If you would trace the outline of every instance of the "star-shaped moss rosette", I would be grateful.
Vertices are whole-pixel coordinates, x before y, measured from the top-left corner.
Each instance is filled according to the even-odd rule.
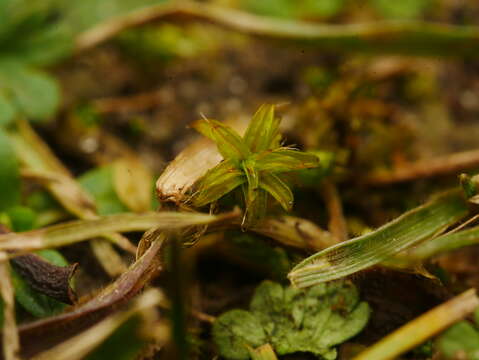
[[[303,152],[291,147],[282,146],[279,130],[280,119],[275,116],[273,105],[262,105],[254,115],[243,137],[227,125],[215,120],[203,119],[197,121],[191,126],[202,134],[215,142],[219,151],[223,158],[222,162],[207,172],[196,184],[196,190],[192,197],[192,204],[197,207],[206,205],[219,199],[228,193],[238,188],[242,189],[244,199],[245,211],[243,226],[248,227],[254,224],[265,215],[269,195],[273,198],[287,211],[291,210],[293,202],[293,193],[282,177],[283,173],[319,166],[319,158],[315,155]]]
[[[370,314],[370,308],[368,304],[360,299],[358,290],[352,283],[345,281],[332,282],[320,284],[306,289],[298,289],[291,286],[283,287],[281,284],[266,280],[257,287],[250,304],[249,311],[241,309],[230,310],[217,318],[214,322],[212,332],[219,354],[227,360],[246,360],[250,358],[249,348],[256,348],[265,344],[270,344],[277,355],[285,355],[300,352],[308,352],[314,354],[320,360],[334,360],[338,356],[335,347],[361,332],[368,322]]]

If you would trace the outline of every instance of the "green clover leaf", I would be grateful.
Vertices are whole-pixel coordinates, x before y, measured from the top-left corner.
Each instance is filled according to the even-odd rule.
[[[335,282],[324,284],[320,284],[305,290],[301,290],[290,286],[286,287],[271,281],[264,281],[257,288],[251,302],[249,311],[236,309],[226,312],[217,319],[213,326],[213,337],[221,356],[233,360],[244,360],[249,359],[249,348],[254,348],[269,343],[278,355],[284,355],[297,352],[309,352],[321,359],[335,359],[337,355],[335,346],[354,336],[364,328],[369,318],[370,312],[368,304],[360,301],[357,289],[349,282]]]

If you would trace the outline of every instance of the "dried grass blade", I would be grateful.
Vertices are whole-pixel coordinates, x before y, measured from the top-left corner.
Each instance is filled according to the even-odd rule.
[[[0,235],[0,251],[7,251],[26,252],[46,248],[51,248],[63,246],[97,237],[109,232],[120,232],[145,231],[151,228],[155,227],[162,230],[173,230],[190,226],[202,225],[206,225],[221,221],[239,216],[237,212],[233,212],[215,216],[206,214],[198,213],[160,212],[153,212],[144,214],[135,214],[129,213],[112,215],[90,220],[78,220],[59,224],[36,230],[20,233],[12,233]]]

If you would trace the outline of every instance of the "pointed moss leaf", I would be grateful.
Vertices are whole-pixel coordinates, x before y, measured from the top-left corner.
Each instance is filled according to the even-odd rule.
[[[262,345],[267,342],[265,334],[260,322],[251,312],[238,309],[232,310],[220,316],[215,322],[213,326],[213,336],[216,344],[221,355],[228,359],[235,360],[244,360],[249,359],[249,355],[248,346],[257,347]]]
[[[277,136],[279,133],[279,119],[274,116],[274,105],[262,105],[254,115],[247,129],[243,138],[246,144],[252,152],[259,152],[274,148],[277,144]]]
[[[316,155],[299,151],[289,148],[280,148],[269,152],[264,152],[257,155],[255,157],[257,169],[260,171],[281,172],[285,172],[304,169],[315,168],[319,166],[319,159]]]
[[[243,184],[246,180],[241,171],[238,170],[233,164],[232,160],[225,160],[215,167],[209,170],[199,182],[198,189],[193,198],[193,205],[200,207],[217,200],[237,187]]]
[[[46,295],[40,293],[36,291],[12,268],[11,270],[12,276],[12,281],[15,291],[15,299],[24,309],[34,316],[39,318],[51,316],[61,312],[65,309],[66,305]],[[46,250],[42,250],[36,253],[51,263],[58,266],[68,266],[68,263],[64,257],[58,251],[51,249]]]
[[[0,189],[1,193],[0,200],[0,211],[1,211],[18,204],[20,200],[20,178],[19,165],[17,160],[11,143],[6,133],[5,133],[0,126]]]
[[[5,94],[0,91],[0,127],[4,127],[11,123],[13,121],[16,111],[16,109],[10,100]]]
[[[216,120],[203,119],[195,122],[192,127],[202,134],[215,142],[221,155],[226,159],[240,160],[244,159],[250,155],[250,152],[243,140],[232,128]]]
[[[370,312],[368,304],[360,301],[356,288],[350,282],[338,282],[320,285],[304,290],[288,287],[269,281],[264,281],[256,290],[250,305],[250,312],[239,310],[233,310],[220,316],[214,326],[213,336],[221,355],[228,359],[248,359],[244,352],[239,352],[235,346],[239,337],[244,343],[246,339],[238,331],[247,315],[256,322],[265,335],[261,337],[263,344],[270,343],[277,355],[283,355],[299,352],[308,352],[314,354],[322,359],[336,359],[336,353],[335,346],[345,341],[358,333],[363,329],[369,318]],[[259,337],[255,337],[254,341],[260,341]],[[257,346],[251,342],[250,347]]]
[[[0,59],[0,91],[8,93],[10,98],[18,113],[26,116],[34,120],[43,120],[53,116],[59,104],[60,98],[60,94],[58,85],[54,78],[44,73],[18,62],[8,59]]]
[[[79,179],[80,185],[94,197],[98,212],[101,215],[106,215],[127,212],[128,208],[123,204],[116,193],[113,181],[113,170],[112,166],[105,166],[93,169],[82,175]]]
[[[444,359],[460,359],[479,360],[479,329],[466,321],[462,321],[454,325],[443,333],[437,340],[437,345],[440,352]]]
[[[260,187],[269,193],[273,198],[279,202],[284,209],[288,211],[291,210],[293,203],[293,195],[291,190],[279,177],[272,173],[263,173],[261,177]]]

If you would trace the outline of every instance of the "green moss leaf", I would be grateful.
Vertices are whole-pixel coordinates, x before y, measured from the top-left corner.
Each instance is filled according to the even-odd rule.
[[[218,150],[224,159],[238,160],[242,160],[246,158],[250,155],[250,152],[243,140],[232,128],[216,120],[202,119],[192,124],[192,127],[202,134],[216,143]]]
[[[319,159],[316,155],[299,151],[289,148],[279,148],[269,152],[264,152],[255,156],[256,164],[259,171],[268,171],[277,173],[282,172],[286,172],[311,168],[315,168],[319,166]]]
[[[259,152],[274,148],[279,146],[279,126],[280,120],[274,116],[274,105],[262,105],[254,115],[245,133],[243,138],[246,144],[252,152]]]
[[[343,342],[360,332],[368,322],[370,310],[366,302],[361,302],[356,288],[350,282],[337,282],[317,285],[306,290],[302,290],[284,286],[271,281],[264,281],[256,290],[250,305],[250,311],[240,310],[232,310],[220,316],[216,321],[213,328],[213,335],[220,354],[226,358],[236,360],[248,359],[249,354],[244,348],[244,344],[253,348],[266,343],[271,344],[277,354],[282,355],[298,352],[309,352],[323,359],[336,359],[336,351],[333,347]],[[256,333],[250,330],[254,328]]]
[[[260,184],[261,188],[268,192],[274,199],[279,202],[284,209],[288,211],[291,210],[293,202],[293,195],[291,190],[279,177],[272,173],[268,174],[266,173],[261,176],[261,182]]]
[[[209,170],[200,180],[197,185],[198,189],[193,198],[194,205],[199,207],[217,200],[237,187],[243,184],[246,180],[241,171],[236,168],[231,160],[225,160],[217,166]]]

